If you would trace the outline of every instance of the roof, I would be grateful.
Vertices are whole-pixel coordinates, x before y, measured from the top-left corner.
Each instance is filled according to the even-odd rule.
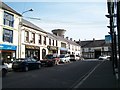
[[[1,3],[2,3],[2,9],[9,11],[16,14],[20,16],[23,16],[17,12],[10,7],[6,4],[3,2],[0,2]]]
[[[70,40],[67,40],[67,39],[60,36],[57,36],[53,34],[49,33],[47,33],[49,37],[52,37],[50,38],[55,39],[67,42],[68,43],[79,46],[80,45],[75,42]]]
[[[80,44],[82,48],[89,47],[97,47],[110,46],[110,44],[106,43],[105,40],[90,40],[86,41],[79,41],[81,42],[77,41],[78,44],[79,42],[79,46]]]
[[[29,21],[28,21],[24,19],[22,19],[22,24],[27,27],[34,29],[38,31],[40,31],[44,33],[48,33],[47,32],[35,25]]]

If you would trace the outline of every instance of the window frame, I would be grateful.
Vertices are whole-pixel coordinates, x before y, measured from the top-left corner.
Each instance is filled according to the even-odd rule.
[[[14,27],[14,15],[9,13],[5,11],[4,12],[4,19],[3,17],[4,21],[4,23],[3,21],[4,25],[8,25],[9,26]]]

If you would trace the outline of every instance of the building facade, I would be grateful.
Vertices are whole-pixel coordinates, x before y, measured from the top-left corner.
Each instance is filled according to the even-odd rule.
[[[2,58],[0,59],[8,60],[12,60],[16,58],[34,57],[35,57],[39,60],[45,59],[44,58],[46,54],[57,54],[59,54],[57,55],[64,54],[70,54],[81,55],[81,46],[75,42],[71,40],[64,38],[64,32],[67,30],[62,29],[58,29],[53,32],[54,33],[49,33],[45,31],[39,27],[29,21],[26,20],[22,18],[22,15],[21,15],[11,8],[4,3],[2,3],[2,7],[0,9],[0,55]]]
[[[102,55],[110,55],[111,54],[111,50],[110,43],[106,43],[105,40],[98,40],[92,39],[94,40],[82,41],[77,41],[77,43],[81,45],[82,51],[82,57],[89,59],[93,59],[97,58]]]
[[[20,50],[21,58],[28,57],[37,57],[39,61],[40,60],[44,58],[44,57],[47,53],[48,52],[47,47],[47,33],[43,30],[32,23],[24,19],[22,19],[22,23],[21,36],[21,44],[20,48],[21,46]]]
[[[1,2],[0,3],[2,3],[2,7],[0,7],[0,53],[1,59],[6,60],[13,60],[13,59],[18,57],[18,38],[19,28],[19,24],[21,20],[21,15],[14,10],[12,9],[4,3]]]

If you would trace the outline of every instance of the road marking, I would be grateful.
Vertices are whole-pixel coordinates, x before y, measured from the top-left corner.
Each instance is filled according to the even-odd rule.
[[[80,83],[78,83],[73,87],[71,88],[75,88],[73,89],[78,88],[79,88],[79,86],[83,84],[86,79],[96,70],[96,68],[100,66],[104,61],[100,62],[102,63],[97,64],[94,68],[90,70],[81,78],[76,82],[80,81],[78,82]],[[82,80],[81,81],[81,79],[82,79]]]

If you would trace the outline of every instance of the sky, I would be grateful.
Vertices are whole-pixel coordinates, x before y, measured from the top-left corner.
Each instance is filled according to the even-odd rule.
[[[36,0],[32,1],[30,0],[26,0],[26,2],[21,0],[17,0],[17,2],[13,0],[3,0],[4,2],[18,12],[21,13],[32,8],[34,10],[31,12],[27,12],[23,14],[24,19],[30,21],[39,27],[48,32],[50,32],[54,29],[64,29],[66,30],[65,35],[65,37],[74,38],[72,39],[78,41],[79,39],[82,40],[91,40],[94,38],[97,40],[101,39],[105,39],[105,35],[108,35],[109,30],[107,27],[109,24],[108,18],[104,17],[107,13],[107,7],[106,2],[102,0],[98,0],[97,2],[94,0],[86,0],[82,1],[78,0],[64,0],[64,3],[63,1],[53,0]],[[30,19],[27,17],[38,18],[41,20]]]

